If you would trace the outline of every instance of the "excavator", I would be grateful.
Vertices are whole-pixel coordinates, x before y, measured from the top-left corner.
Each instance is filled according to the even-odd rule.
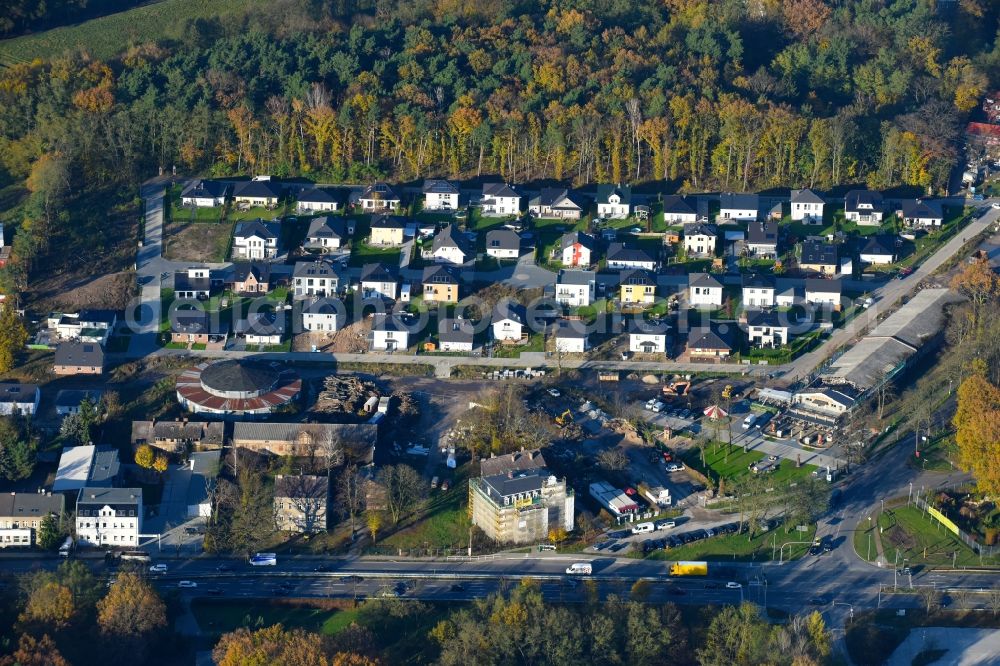
[[[681,381],[673,382],[673,381],[668,385],[663,386],[662,393],[666,398],[671,399],[675,397],[682,397],[686,395],[690,387],[690,381]]]
[[[559,428],[563,428],[574,421],[571,413],[569,409],[566,409],[561,415],[555,417],[555,422]]]

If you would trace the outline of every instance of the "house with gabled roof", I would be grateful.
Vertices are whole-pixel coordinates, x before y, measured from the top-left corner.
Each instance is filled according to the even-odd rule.
[[[381,298],[394,300],[398,297],[399,283],[398,271],[394,268],[382,263],[370,263],[362,266],[360,277],[360,283],[363,298]]]
[[[559,271],[555,286],[555,299],[563,305],[570,307],[580,307],[589,306],[596,299],[596,273],[592,271],[580,270],[563,270]]]
[[[648,270],[639,268],[637,269],[626,269],[620,272],[619,298],[622,305],[637,305],[646,306],[654,304],[656,295],[656,277]]]
[[[893,235],[879,234],[866,237],[860,241],[859,252],[859,259],[862,264],[875,265],[885,265],[894,263],[897,259],[896,239]]]
[[[377,215],[372,218],[370,225],[370,231],[369,244],[383,246],[387,245],[403,245],[405,238],[405,232],[407,224],[407,218],[393,215]]]
[[[720,210],[718,220],[757,220],[760,214],[760,200],[758,194],[746,193],[723,193],[720,197]]]
[[[233,258],[264,259],[276,257],[278,251],[278,242],[280,234],[280,228],[278,224],[264,221],[259,219],[237,223],[234,231]]]
[[[833,306],[833,309],[839,311],[841,307],[842,283],[840,280],[835,280],[816,278],[811,278],[805,280],[804,297],[806,302],[815,305],[820,305],[825,304]]]
[[[190,181],[181,193],[181,203],[185,206],[206,207],[206,208],[223,206],[232,188],[230,184],[215,180],[199,180]]]
[[[432,247],[432,257],[435,262],[456,265],[463,265],[475,258],[475,247],[468,237],[453,224],[448,224],[435,235]]]
[[[327,297],[319,297],[309,301],[303,306],[301,313],[303,331],[318,332],[337,332],[346,318],[346,311],[340,301]]]
[[[696,222],[698,218],[696,202],[686,197],[678,195],[670,195],[663,198],[662,205],[664,218],[664,222],[668,224],[684,224]]]
[[[691,307],[721,307],[724,299],[724,288],[721,282],[712,275],[705,273],[690,273],[688,277],[688,302]]]
[[[555,332],[555,347],[557,352],[566,353],[583,353],[590,349],[590,338],[586,322],[580,320],[560,319],[556,321]]]
[[[58,375],[91,374],[98,375],[103,374],[105,357],[103,349],[99,343],[86,342],[71,340],[58,345],[55,352],[53,372]]]
[[[296,211],[301,214],[308,214],[318,212],[334,212],[338,211],[340,207],[341,197],[339,193],[331,189],[318,187],[310,187],[301,189],[297,198]]]
[[[751,221],[748,226],[746,245],[747,251],[750,256],[761,258],[776,258],[778,251],[778,223],[773,221]]]
[[[521,305],[509,299],[504,299],[497,303],[493,310],[491,322],[493,338],[500,341],[521,341],[527,337],[524,331],[527,320],[526,309]]]
[[[485,183],[483,187],[483,191],[481,203],[483,216],[494,216],[519,215],[520,213],[522,195],[511,186],[503,183]]]
[[[460,297],[460,285],[461,281],[459,273],[456,267],[446,264],[437,264],[424,268],[421,282],[423,286],[423,297],[425,302],[450,303],[457,303]]]
[[[851,190],[845,196],[845,220],[864,226],[877,226],[882,223],[884,214],[883,205],[883,198],[880,193],[868,190]]]
[[[475,325],[471,320],[460,318],[443,318],[439,321],[438,332],[439,349],[443,352],[472,352],[474,348]]]
[[[327,261],[318,260],[316,261],[300,261],[295,263],[292,274],[293,300],[305,300],[320,297],[328,297],[333,296],[346,290],[348,281],[339,269]]]
[[[612,269],[641,268],[652,271],[656,270],[657,264],[657,260],[651,256],[647,251],[639,248],[629,247],[626,243],[617,242],[609,244],[606,260],[607,268]]]
[[[699,257],[714,256],[716,252],[716,246],[718,230],[716,226],[711,224],[694,222],[683,224],[683,238],[685,251],[688,256]]]
[[[630,185],[624,185],[598,184],[596,194],[597,217],[608,219],[625,219],[631,214],[632,191]]]
[[[237,262],[233,264],[230,274],[226,281],[233,292],[237,294],[265,294],[269,292],[272,285],[271,266],[270,262],[261,262],[251,261],[249,262]]]
[[[579,231],[565,233],[560,240],[561,260],[563,266],[578,267],[590,266],[594,261],[593,254],[596,248],[596,241],[593,236]]]
[[[687,351],[691,361],[708,361],[719,362],[728,358],[735,349],[735,345],[733,332],[736,328],[735,324],[711,322],[706,326],[701,326],[691,329],[688,335]]]
[[[575,220],[581,218],[583,211],[583,207],[579,200],[578,195],[572,194],[567,188],[551,188],[547,187],[541,189],[538,195],[529,200],[528,209],[531,214],[541,218],[570,219]]]
[[[742,282],[742,304],[744,308],[770,308],[775,306],[775,281],[773,276],[757,274],[744,274]]]
[[[375,182],[364,189],[358,196],[357,201],[361,208],[367,212],[387,211],[385,210],[394,211],[400,207],[401,201],[401,197],[387,184],[383,182]]]
[[[276,206],[283,196],[283,189],[280,183],[269,176],[259,176],[249,181],[237,183],[233,189],[233,201],[237,206],[250,207],[265,207],[272,208]]]
[[[349,238],[348,226],[344,218],[327,216],[322,216],[311,219],[303,244],[303,248],[309,251],[324,253],[344,247]]]
[[[423,209],[428,211],[451,210],[457,210],[459,206],[459,190],[457,186],[449,181],[437,179],[429,179],[424,181],[422,189],[424,196],[424,202]]]
[[[821,223],[823,219],[825,200],[814,191],[808,188],[806,189],[795,189],[791,191],[791,220],[809,223]]]
[[[790,324],[787,318],[787,314],[770,310],[748,310],[743,313],[742,317],[750,345],[763,348],[774,348],[786,345],[790,340]]]
[[[371,350],[376,351],[386,351],[390,352],[407,349],[409,345],[409,329],[395,314],[381,313],[376,313],[373,318],[371,334]]]
[[[225,341],[227,327],[220,322],[217,316],[201,310],[177,310],[170,316],[170,342],[182,344],[195,344],[214,345]]]
[[[820,241],[807,240],[802,242],[799,263],[799,267],[802,271],[818,273],[829,276],[835,275],[839,267],[838,250],[837,245]]]
[[[518,259],[520,255],[521,242],[521,238],[514,230],[504,228],[489,231],[486,235],[486,254],[497,259]]]
[[[897,213],[906,225],[910,227],[929,228],[939,228],[943,222],[943,214],[941,205],[937,202],[928,202],[921,199],[906,199],[901,202],[900,207]]]
[[[285,310],[275,310],[273,311],[250,312],[245,319],[238,319],[234,326],[234,332],[238,335],[243,336],[247,345],[280,345],[286,332],[286,315]]]

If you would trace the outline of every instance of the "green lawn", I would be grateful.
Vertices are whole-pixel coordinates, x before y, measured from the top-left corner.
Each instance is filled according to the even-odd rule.
[[[299,628],[331,636],[359,619],[359,609],[334,610],[288,605],[276,605],[261,601],[232,601],[197,599],[192,602],[191,607],[201,629],[208,634],[219,634],[229,632],[244,626],[255,626],[259,619],[262,627],[280,623],[287,628]]]
[[[949,566],[953,563],[953,553],[958,552],[955,562],[959,566],[978,566],[982,564],[1000,564],[1000,557],[996,556],[985,558],[981,561],[979,556],[936,520],[916,507],[903,505],[897,508],[887,509],[880,517],[880,525],[883,529],[882,542],[886,557],[892,561],[895,557],[896,547],[900,552],[900,560],[907,559],[910,566],[921,564]],[[867,553],[861,553],[862,557]]]
[[[745,452],[737,445],[733,446],[727,457],[727,444],[714,445],[710,444],[705,448],[705,467],[702,466],[700,452],[696,449],[689,449],[684,456],[686,463],[716,480],[722,478],[732,481],[753,473],[748,470],[750,465],[764,458],[764,454],[754,451]],[[767,475],[775,485],[781,485],[810,475],[817,466],[804,464],[796,469],[794,460],[783,459],[778,470]],[[702,426],[711,432],[710,422],[704,419]]]
[[[747,534],[718,536],[667,550],[656,550],[649,555],[649,559],[670,560],[682,560],[766,561],[782,559],[779,550],[783,544],[794,541],[807,543],[786,545],[783,552],[785,560],[801,558],[807,552],[815,535],[815,526],[811,525],[808,532],[791,531],[786,533],[781,527],[767,532],[755,534],[751,540]]]
[[[349,262],[351,266],[361,266],[368,263],[382,262],[390,266],[399,266],[401,251],[399,247],[389,246],[391,247],[373,246],[364,241],[355,241],[353,245],[351,256]]]
[[[522,345],[501,345],[496,348],[495,357],[500,358],[518,358],[522,352],[540,352],[544,350],[544,335],[541,333],[531,333],[527,343]]]
[[[105,60],[123,52],[131,45],[168,38],[180,38],[189,19],[234,16],[243,16],[256,7],[267,8],[270,3],[264,0],[164,0],[73,25],[61,27],[0,42],[0,60],[6,63],[27,62],[37,58],[44,59],[53,58],[73,49],[82,48],[93,58]]]
[[[228,206],[226,216],[229,221],[240,221],[260,219],[267,221],[273,220],[273,218],[282,216],[284,213],[284,207],[280,202],[277,208],[272,209],[265,207],[251,207],[245,210],[241,210],[231,203]]]
[[[454,483],[448,492],[433,490],[426,507],[429,512],[427,517],[379,541],[378,545],[383,550],[387,548],[408,550],[415,549],[460,549],[468,545],[470,522],[466,506],[468,494],[468,486],[464,483]]]

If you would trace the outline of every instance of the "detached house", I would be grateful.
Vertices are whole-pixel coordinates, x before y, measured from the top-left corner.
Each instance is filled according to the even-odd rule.
[[[791,219],[794,221],[801,221],[807,223],[822,223],[825,201],[816,193],[810,189],[796,189],[791,191]]]
[[[851,190],[845,196],[845,219],[863,226],[877,226],[881,224],[883,219],[883,199],[880,193],[867,190]]]
[[[785,314],[771,311],[751,310],[744,314],[749,343],[753,346],[765,348],[774,348],[786,345],[789,341],[789,325]]]
[[[683,227],[684,243],[685,252],[690,256],[695,257],[714,256],[716,252],[717,228],[713,225],[706,223],[685,223]]]
[[[382,313],[375,313],[373,321],[371,335],[371,350],[376,351],[385,351],[390,352],[407,349],[409,345],[409,331],[400,319],[393,315]]]
[[[38,386],[33,384],[7,383],[0,383],[0,415],[10,416],[14,414],[25,415],[34,415],[37,411],[40,399],[40,391]]]
[[[247,318],[238,320],[234,328],[235,333],[243,336],[247,345],[281,345],[286,329],[286,318],[284,310],[262,312],[249,313]]]
[[[441,352],[473,352],[474,346],[475,326],[471,320],[458,318],[441,318],[438,328],[439,348]]]
[[[555,299],[563,305],[570,307],[585,307],[594,302],[596,291],[596,275],[593,271],[575,270],[560,270],[555,284]]]
[[[424,195],[424,202],[423,209],[428,211],[449,210],[456,210],[459,206],[459,189],[452,183],[446,180],[440,180],[430,179],[424,181],[422,191]]]
[[[209,299],[212,285],[210,269],[203,267],[190,267],[183,271],[174,272],[174,295],[176,299]]]
[[[233,258],[258,259],[266,259],[275,257],[278,252],[278,241],[280,233],[280,229],[278,224],[257,220],[238,223],[234,231]]]
[[[276,181],[272,180],[270,176],[259,176],[248,182],[237,183],[234,187],[233,194],[233,200],[238,206],[251,207],[262,207],[273,208],[277,205],[283,194],[282,186]]]
[[[799,268],[804,271],[813,272],[831,276],[836,274],[839,265],[837,245],[816,241],[803,241],[801,248],[801,256],[799,262]]]
[[[212,180],[197,180],[191,182],[182,190],[181,201],[183,206],[206,207],[218,207],[224,205],[227,197],[232,188],[228,183]]]
[[[349,233],[346,222],[341,218],[334,218],[327,216],[321,216],[311,220],[303,245],[304,249],[324,253],[344,247],[349,237]]]
[[[583,209],[566,188],[543,188],[538,195],[529,201],[529,211],[537,217],[546,218],[569,219],[580,219]]]
[[[221,324],[217,319],[206,312],[198,310],[176,310],[171,318],[170,327],[170,339],[171,343],[190,344],[216,344],[225,340],[226,336]]]
[[[776,258],[778,246],[778,223],[771,221],[760,222],[750,221],[748,228],[746,247],[750,256],[765,258]]]
[[[520,215],[521,195],[510,186],[502,183],[488,183],[483,185],[482,204],[482,214],[486,216],[493,216]]]
[[[142,488],[82,487],[77,500],[76,531],[77,540],[80,545],[136,548],[139,544],[139,536],[142,532],[143,511]]]
[[[62,342],[56,349],[54,360],[53,372],[58,375],[90,374],[99,375],[103,373],[104,365],[104,352],[100,344],[96,343],[74,341]]]
[[[382,182],[377,182],[368,186],[364,190],[358,197],[358,202],[362,209],[373,212],[388,210],[393,211],[398,209],[401,203],[401,199],[397,193],[388,185]]]
[[[527,317],[525,307],[513,301],[506,299],[497,303],[494,309],[491,324],[494,339],[502,341],[520,341],[527,337],[524,331]]]
[[[583,353],[590,349],[589,335],[586,323],[581,320],[573,320],[561,319],[556,322],[555,343],[556,352],[567,353]]]
[[[773,277],[765,275],[750,274],[743,277],[742,288],[742,304],[744,308],[771,308],[775,306],[775,281]]]
[[[908,227],[939,228],[943,222],[943,215],[941,207],[937,202],[926,202],[920,199],[911,199],[902,201],[898,215]]]
[[[669,326],[662,321],[652,322],[637,318],[633,318],[628,321],[629,350],[634,353],[659,354],[667,354],[667,333]]]
[[[402,245],[405,239],[406,219],[398,216],[380,215],[372,218],[370,229],[370,235],[369,242],[373,245]]]
[[[607,268],[612,269],[641,268],[651,271],[655,271],[658,262],[644,250],[636,248],[632,248],[623,243],[616,242],[609,245],[607,256]]]
[[[437,264],[439,265],[424,267],[422,278],[424,302],[457,303],[460,297],[460,275],[454,266]]]
[[[271,264],[267,262],[238,262],[233,265],[229,283],[234,293],[244,295],[262,295],[270,292],[271,282]]]
[[[294,266],[292,275],[293,289],[293,300],[311,299],[317,297],[328,297],[336,295],[345,289],[346,281],[331,263],[324,261],[299,261]]]
[[[304,189],[299,192],[296,207],[296,211],[301,214],[308,214],[318,212],[335,212],[339,210],[340,204],[340,196],[335,192],[325,188],[320,188],[313,187]]]
[[[435,262],[462,266],[475,258],[475,248],[466,235],[460,231],[454,224],[449,224],[435,235],[433,243],[432,255]]]
[[[598,218],[613,219],[625,219],[631,214],[631,201],[632,197],[631,186],[603,184],[597,186],[596,201]]]
[[[861,263],[872,265],[885,265],[894,263],[897,258],[895,236],[876,234],[861,241],[859,256]]]
[[[379,298],[395,300],[398,294],[398,276],[396,270],[381,263],[372,263],[363,265],[360,278],[361,289],[363,298]]]
[[[329,477],[320,475],[275,475],[273,504],[276,530],[310,534],[326,530],[328,525],[329,485]]]
[[[691,329],[688,338],[687,350],[691,361],[708,361],[719,362],[729,357],[734,349],[733,336],[732,332],[735,326],[731,324],[723,324],[711,323],[707,326]]]
[[[805,282],[805,288],[804,295],[806,302],[815,305],[827,304],[832,305],[834,310],[840,310],[841,306],[842,283],[838,280],[816,279],[807,279]]]
[[[578,231],[566,233],[561,239],[560,246],[562,255],[561,259],[563,266],[580,267],[590,266],[593,262],[593,253],[596,247],[596,241],[592,236]]]
[[[320,297],[310,301],[302,308],[302,330],[312,332],[335,332],[339,330],[341,324],[346,317],[343,305],[333,299],[325,297]]]
[[[646,306],[651,305],[655,302],[656,282],[655,276],[649,271],[644,269],[628,269],[621,272],[620,277],[620,302],[624,305],[637,305]]]
[[[521,238],[517,233],[509,229],[495,229],[486,233],[486,254],[497,259],[518,259],[520,255]]]
[[[724,293],[723,285],[712,275],[704,273],[691,273],[688,279],[688,297],[689,305],[693,307],[721,307],[723,303]]]
[[[724,220],[756,220],[760,215],[759,197],[757,194],[739,193],[723,193],[720,198],[720,206],[719,219]]]
[[[663,198],[663,212],[665,224],[684,224],[696,222],[698,218],[696,203],[683,196],[675,195],[671,195]]]

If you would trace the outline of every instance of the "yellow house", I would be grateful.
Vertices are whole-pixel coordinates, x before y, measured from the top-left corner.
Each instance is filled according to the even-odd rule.
[[[452,266],[438,264],[433,266],[425,267],[422,278],[424,302],[455,303],[459,301],[459,275]]]
[[[402,245],[404,241],[405,222],[403,218],[396,216],[383,215],[373,218],[371,224],[371,232],[369,242],[372,245]]]
[[[642,269],[625,270],[621,274],[619,299],[622,304],[639,305],[653,305],[655,298],[656,282],[654,277],[649,271]]]

